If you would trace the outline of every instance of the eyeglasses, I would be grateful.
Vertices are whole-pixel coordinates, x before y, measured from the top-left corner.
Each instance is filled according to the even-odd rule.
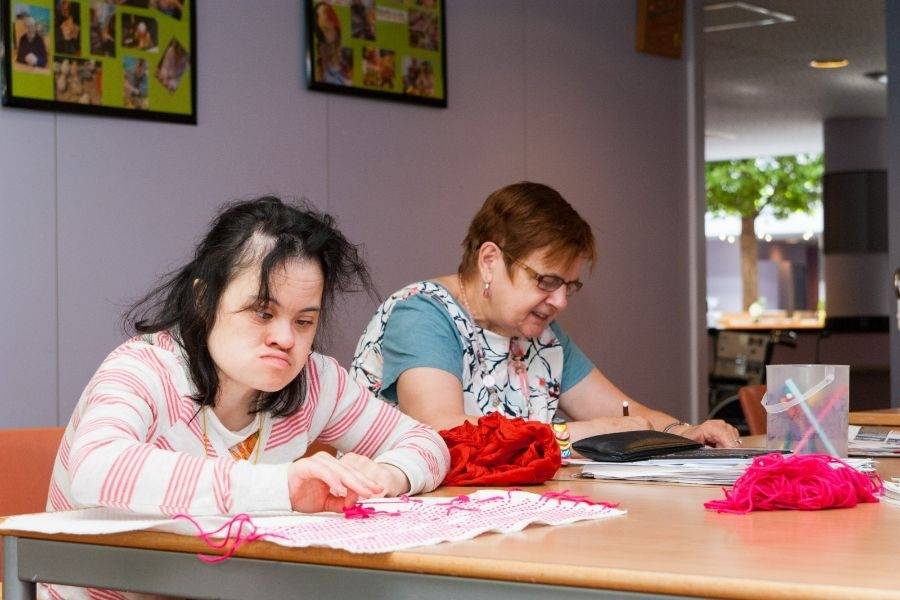
[[[498,246],[502,253],[513,261],[517,265],[524,269],[530,277],[536,280],[538,288],[543,291],[550,292],[554,292],[564,284],[566,287],[566,296],[572,296],[583,287],[583,283],[579,280],[567,281],[558,276],[541,274],[518,259],[512,256]]]

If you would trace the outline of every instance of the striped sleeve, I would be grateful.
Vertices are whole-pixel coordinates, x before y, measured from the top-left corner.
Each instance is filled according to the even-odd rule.
[[[56,504],[80,506],[106,506],[144,513],[171,515],[182,513],[197,515],[224,514],[268,510],[289,510],[287,465],[252,465],[244,461],[237,463],[230,458],[205,458],[202,439],[180,444],[184,449],[196,444],[196,451],[176,451],[159,436],[168,429],[174,392],[166,369],[172,369],[156,354],[151,361],[146,354],[155,350],[144,348],[143,352],[123,351],[114,353],[97,371],[81,399],[70,427],[72,434],[61,484],[51,488],[51,493],[60,496]],[[182,435],[191,435],[187,427]]]
[[[342,452],[351,452],[367,456],[378,462],[395,466],[405,473],[410,483],[410,494],[430,491],[439,486],[447,472],[450,462],[449,452],[443,439],[431,428],[414,420],[394,407],[377,399],[365,388],[348,376],[347,372],[329,357],[318,357],[317,378],[310,377],[309,386],[318,388],[309,392],[318,394],[322,406],[328,406],[327,396],[334,395],[334,410],[317,440],[332,445]]]

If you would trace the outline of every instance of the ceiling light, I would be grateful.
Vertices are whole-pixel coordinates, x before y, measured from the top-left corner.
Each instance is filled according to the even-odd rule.
[[[873,71],[865,73],[865,76],[879,83],[886,85],[888,81],[888,77],[886,72],[882,71]]]
[[[849,60],[845,58],[822,58],[820,59],[814,59],[810,61],[809,66],[813,68],[822,69],[833,69],[846,67],[849,63]]]
[[[781,23],[788,23],[796,20],[793,16],[777,12],[745,2],[721,2],[704,6],[704,33],[770,25]]]

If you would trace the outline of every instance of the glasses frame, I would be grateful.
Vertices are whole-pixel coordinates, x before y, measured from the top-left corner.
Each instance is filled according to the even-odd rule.
[[[584,283],[578,280],[567,281],[556,275],[549,275],[540,273],[526,264],[522,261],[508,253],[504,249],[498,245],[501,253],[511,259],[513,263],[523,268],[530,277],[536,281],[539,289],[546,292],[551,293],[565,285],[566,289],[566,296],[570,297],[582,289]],[[550,285],[541,283],[551,281]]]

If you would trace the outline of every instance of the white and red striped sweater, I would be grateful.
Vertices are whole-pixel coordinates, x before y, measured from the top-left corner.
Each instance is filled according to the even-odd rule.
[[[206,450],[197,404],[189,397],[195,394],[183,351],[168,332],[136,337],[116,348],[105,360],[86,387],[68,424],[54,465],[46,511],[56,511],[103,505],[142,513],[208,515],[290,509],[287,472],[289,463],[303,456],[312,440],[326,443],[341,451],[358,453],[400,468],[409,479],[412,495],[437,488],[448,470],[450,459],[446,445],[435,431],[378,400],[354,381],[332,358],[312,353],[306,367],[307,393],[301,408],[289,417],[263,416],[258,464],[233,460],[227,448],[257,430],[259,419],[237,434],[227,431],[208,410]],[[41,585],[41,597],[90,597],[87,590]],[[105,598],[135,597],[104,590]]]

